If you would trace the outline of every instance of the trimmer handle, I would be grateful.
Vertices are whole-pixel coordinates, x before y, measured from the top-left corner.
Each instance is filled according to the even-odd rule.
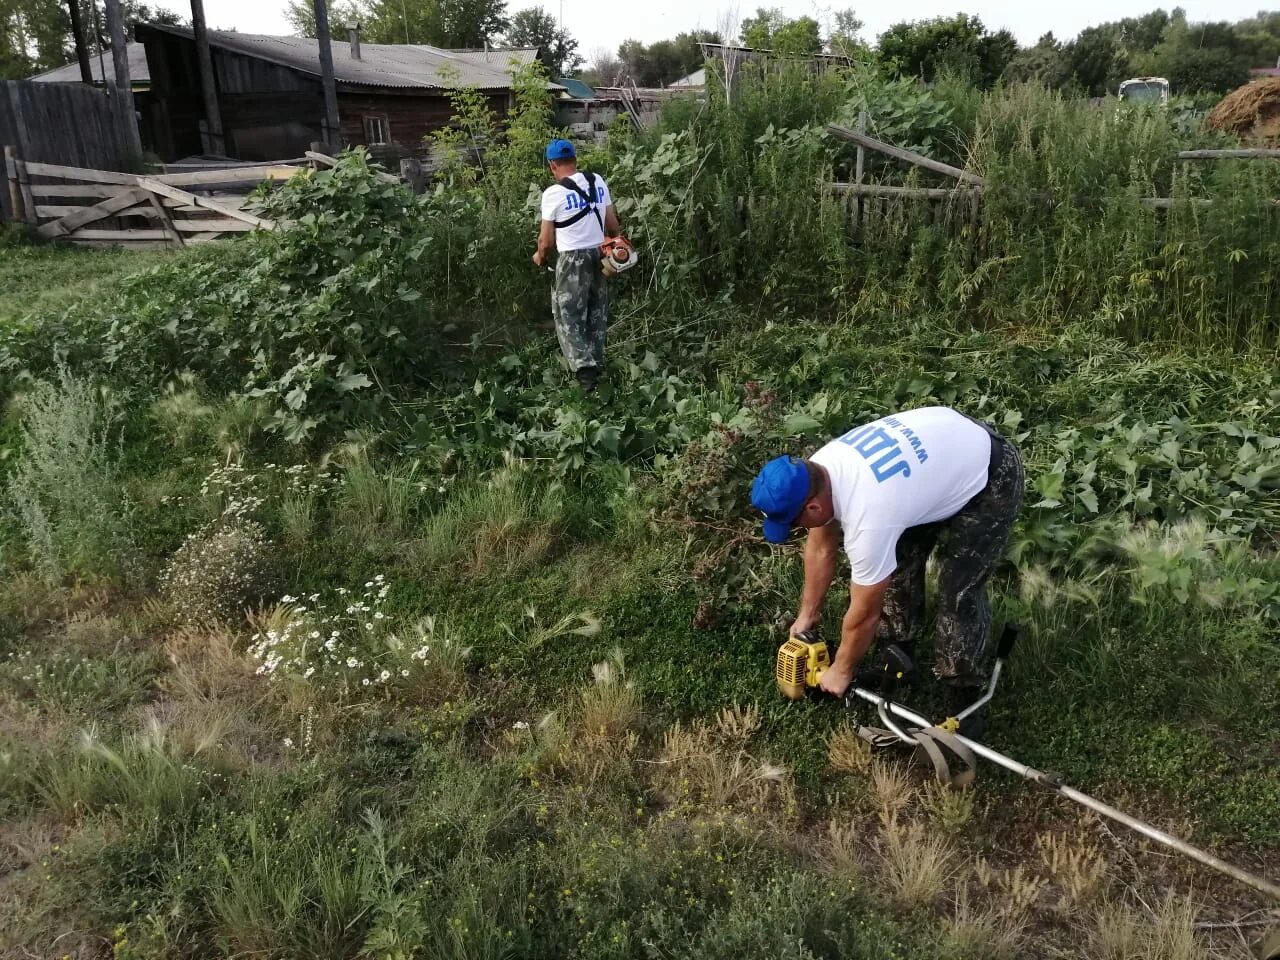
[[[996,650],[996,658],[1000,660],[1006,660],[1019,636],[1021,631],[1020,625],[1013,623],[1007,623],[1003,629]]]

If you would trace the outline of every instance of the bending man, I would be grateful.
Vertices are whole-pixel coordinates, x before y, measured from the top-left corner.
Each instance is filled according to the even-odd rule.
[[[840,644],[832,665],[822,676],[822,689],[842,696],[873,640],[900,644],[912,656],[925,619],[925,562],[936,549],[938,592],[935,673],[946,686],[948,711],[953,714],[978,697],[990,670],[987,648],[992,616],[985,586],[1002,553],[1023,496],[1024,470],[1017,449],[991,428],[947,407],[929,407],[891,415],[854,429],[826,444],[808,459],[780,457],[767,463],[753,482],[752,503],[765,514],[764,535],[770,542],[783,543],[795,525],[808,529],[804,560],[805,585],[792,635],[818,625],[823,602],[834,575],[840,528],[852,571],[849,606],[842,623]]]

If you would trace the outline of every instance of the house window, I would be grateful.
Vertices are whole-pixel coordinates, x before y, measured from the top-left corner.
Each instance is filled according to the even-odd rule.
[[[367,145],[383,145],[390,143],[389,126],[386,116],[366,116],[363,118],[366,141]]]

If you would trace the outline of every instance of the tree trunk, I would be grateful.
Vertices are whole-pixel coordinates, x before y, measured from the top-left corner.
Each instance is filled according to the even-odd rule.
[[[93,85],[93,79],[88,49],[86,44],[80,15],[79,0],[66,0],[77,60],[81,75],[82,82],[89,85]]]

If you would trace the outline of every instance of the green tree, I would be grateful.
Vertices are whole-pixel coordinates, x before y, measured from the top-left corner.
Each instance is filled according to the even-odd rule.
[[[858,36],[865,25],[852,8],[848,8],[834,12],[830,34],[827,40],[827,48],[830,53],[860,61],[871,60],[872,52],[869,45]]]
[[[626,73],[639,86],[654,87],[663,86],[683,77],[703,66],[704,57],[699,43],[718,43],[722,40],[717,32],[705,30],[680,33],[675,38],[659,41],[647,46],[631,38],[619,46],[618,55]]]
[[[743,19],[740,26],[741,42],[746,46],[758,49],[770,50],[782,56],[803,57],[822,51],[822,45],[819,25],[812,17],[788,18],[780,8],[761,8],[757,9],[755,16]]]
[[[493,41],[509,27],[505,0],[371,0],[364,4],[344,4],[340,1],[329,9],[330,32],[347,20],[361,21],[364,35],[369,42],[384,44],[426,44],[447,48],[478,48]],[[308,0],[291,0],[286,15],[295,28],[310,36],[314,36],[314,20],[307,11]]]
[[[933,81],[941,71],[950,70],[967,74],[976,82],[985,87],[993,84],[1002,74],[1017,52],[1017,43],[1006,29],[989,35],[978,17],[960,14],[954,16],[895,24],[879,37],[879,53],[882,60],[895,66],[900,74]]]
[[[284,15],[290,26],[297,35],[314,39],[316,35],[314,8],[312,0],[289,0],[285,8]],[[363,24],[368,14],[356,3],[343,0],[328,3],[327,12],[331,35],[347,23],[361,23],[364,36],[369,37],[368,28]],[[374,41],[370,38],[370,42],[396,42],[394,41]]]
[[[1089,96],[1102,96],[1116,91],[1119,81],[1131,75],[1130,64],[1120,42],[1116,24],[1086,28],[1072,41],[1063,47],[1063,83],[1073,83]]]
[[[1042,36],[1035,46],[1019,50],[1010,60],[1005,69],[1002,79],[1012,83],[1034,82],[1050,88],[1061,86],[1064,78],[1064,65],[1062,45],[1051,32]]]
[[[578,43],[567,31],[558,27],[555,18],[540,7],[531,7],[519,11],[513,16],[504,38],[506,45],[516,47],[539,47],[541,52],[541,58],[553,77],[562,77],[572,75],[585,60],[578,54]]]

